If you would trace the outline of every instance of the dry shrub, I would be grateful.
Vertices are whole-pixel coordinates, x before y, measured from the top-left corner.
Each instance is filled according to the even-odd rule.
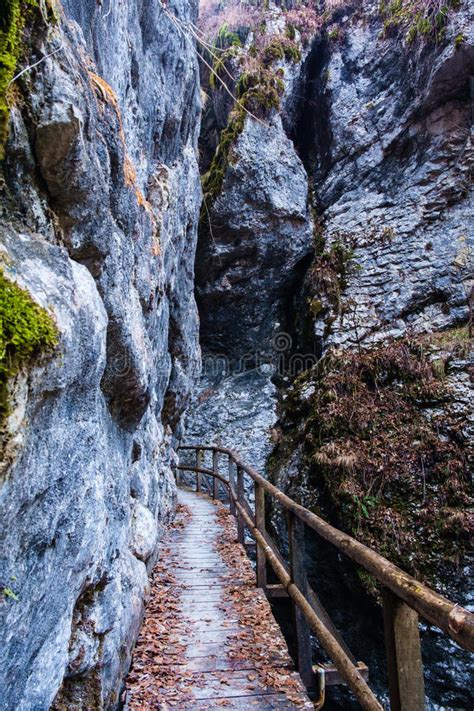
[[[209,41],[214,40],[222,26],[226,25],[229,30],[234,32],[242,28],[249,28],[255,25],[261,12],[256,5],[235,0],[225,3],[223,3],[218,0],[201,0],[200,4],[199,19],[199,27]]]
[[[302,444],[308,475],[304,488],[317,493],[323,514],[333,519],[335,523],[410,572],[434,583],[439,577],[440,569],[457,569],[468,546],[470,520],[467,513],[470,503],[468,461],[462,433],[464,424],[445,407],[453,398],[445,379],[437,377],[432,360],[432,352],[424,337],[405,339],[361,353],[350,352],[329,356],[316,368],[300,377],[286,399],[281,424],[286,444],[279,447],[282,459],[296,448]],[[452,357],[460,357],[459,345],[455,338],[453,345]],[[288,493],[298,496],[299,483]],[[309,399],[306,395],[309,383],[314,391]]]

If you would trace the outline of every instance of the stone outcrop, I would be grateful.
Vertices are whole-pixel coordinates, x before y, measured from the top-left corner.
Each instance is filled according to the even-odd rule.
[[[149,568],[157,556],[160,528],[173,512],[175,497],[172,442],[199,368],[198,319],[194,299],[194,260],[201,191],[196,155],[199,120],[199,80],[195,53],[157,3],[150,0],[123,5],[65,0],[59,22],[46,27],[40,13],[25,34],[31,64],[53,53],[19,79],[11,115],[1,198],[2,215],[0,257],[2,271],[54,317],[60,337],[54,355],[40,359],[9,383],[10,416],[1,424],[3,461],[0,484],[1,557],[0,649],[1,708],[26,710],[115,708],[141,618]],[[176,0],[171,9],[183,20],[196,18],[197,6],[184,0]]]
[[[283,327],[287,310],[312,251],[312,224],[308,201],[308,184],[306,172],[292,142],[285,133],[280,116],[274,112],[267,118],[258,121],[247,114],[243,130],[233,144],[225,172],[221,191],[212,205],[205,204],[198,245],[196,279],[201,322],[201,342],[206,350],[228,356],[233,362],[247,358],[248,366],[259,361],[257,353],[270,353],[272,336]]]
[[[442,37],[420,36],[408,43],[409,11],[391,22],[384,18],[379,1],[321,3],[329,11],[310,28],[308,7],[300,28],[308,44],[293,25],[295,14],[271,2],[264,31],[294,37],[302,54],[301,62],[277,62],[273,67],[284,69],[281,109],[271,111],[267,129],[247,117],[243,131],[232,143],[221,189],[205,216],[198,247],[197,295],[202,320],[204,349],[236,359],[249,352],[268,351],[268,341],[276,331],[287,331],[293,340],[293,356],[354,353],[355,358],[370,345],[388,349],[402,337],[416,337],[413,344],[431,357],[433,369],[448,394],[434,411],[421,401],[415,417],[433,422],[433,462],[436,458],[437,422],[440,452],[447,441],[442,427],[448,428],[459,456],[460,495],[456,503],[459,526],[442,541],[449,547],[450,534],[465,540],[467,508],[463,498],[472,439],[472,408],[466,405],[470,383],[466,321],[474,283],[470,179],[472,165],[470,77],[474,60],[472,25],[468,2],[451,11]],[[337,406],[340,392],[335,385],[324,402],[324,375],[309,372],[293,389],[281,391],[280,420],[272,435],[280,440],[267,468],[277,484],[351,533],[347,501],[338,497],[334,460],[358,423],[351,421],[329,441],[318,415],[326,412],[319,401],[310,411],[317,387],[335,430],[342,421]],[[381,694],[384,690],[381,637],[371,638],[378,612],[352,569],[335,565],[333,553],[319,544],[309,548],[308,564],[326,603],[357,653],[370,659],[371,677]],[[240,443],[260,463],[267,452],[268,436],[248,437],[239,398],[221,397],[233,390],[233,374],[213,391],[207,380],[189,426],[189,435],[201,440],[218,436],[231,446]],[[424,636],[428,708],[470,708],[466,655],[430,629]],[[208,169],[210,148],[217,145],[214,129],[224,127],[230,101],[219,88],[214,94],[204,122],[204,167]],[[416,524],[423,465],[409,468],[402,456],[397,466],[411,487],[403,531]],[[429,582],[466,605],[470,602],[462,577],[466,571],[453,560],[453,571]],[[363,487],[353,495],[352,507],[361,500],[369,518],[396,505],[377,490],[380,501]],[[443,567],[435,532],[418,529],[418,542]],[[329,496],[313,456],[324,442],[333,499]],[[263,387],[254,400],[266,414],[265,433],[270,432],[275,410]],[[345,608],[348,599],[366,608],[366,620],[356,629],[351,611]],[[353,453],[344,451],[348,471],[346,483],[357,483]],[[385,443],[366,437],[359,446],[362,453]],[[376,418],[384,408],[383,400],[369,411]],[[326,381],[339,373],[328,366]],[[301,401],[293,414],[289,409],[294,399]],[[393,388],[403,393],[403,377]],[[441,476],[438,489],[451,483]],[[409,559],[396,561],[411,570]],[[352,708],[346,696],[340,707]],[[439,522],[449,515],[438,512]]]
[[[473,158],[470,130],[472,113],[469,79],[474,67],[472,24],[467,4],[451,14],[445,37],[440,43],[419,39],[408,45],[403,27],[385,33],[378,3],[373,2],[339,12],[337,40],[324,35],[316,40],[304,64],[298,95],[305,98],[291,102],[288,129],[302,155],[313,187],[316,212],[320,215],[326,267],[338,246],[344,248],[346,265],[335,265],[335,284],[319,277],[317,268],[307,276],[308,292],[313,300],[314,332],[321,345],[351,346],[397,337],[411,331],[422,332],[445,328],[468,318],[467,297],[473,287],[473,271],[470,186]]]

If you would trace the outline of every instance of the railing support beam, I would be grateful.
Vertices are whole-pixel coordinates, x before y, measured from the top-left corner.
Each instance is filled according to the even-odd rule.
[[[245,499],[244,482],[244,474],[243,469],[239,466],[237,466],[237,500],[241,506],[244,506]],[[244,520],[240,512],[238,510],[237,515],[238,542],[243,545],[245,540]]]
[[[232,492],[236,492],[235,477],[234,464],[232,459],[229,455],[228,462],[228,478],[230,487],[229,496],[229,503],[230,513],[234,516],[236,516],[236,510],[235,503]]]
[[[218,452],[214,449],[212,454],[213,460],[213,470],[214,474],[218,474]],[[218,499],[218,491],[219,481],[217,477],[213,477],[213,498],[214,500]]]
[[[425,707],[425,701],[423,669],[420,640],[418,614],[386,588],[382,590],[383,601],[384,626],[390,697],[390,705],[391,711],[423,711]]]
[[[305,547],[304,532],[304,524],[292,513],[288,511],[288,528],[290,571],[291,580],[305,598],[308,599],[308,584],[304,558]],[[311,631],[305,616],[293,601],[293,615],[296,637],[298,671],[303,681],[308,688],[312,685],[314,678],[312,662],[311,639]]]
[[[266,531],[265,510],[265,492],[261,485],[257,483],[255,485],[255,517],[256,527],[264,536]],[[256,552],[257,564],[256,568],[257,576],[257,586],[265,590],[267,586],[266,567],[266,557],[263,548],[257,541]]]
[[[203,450],[197,448],[196,453],[196,469],[199,470],[202,466],[203,454]],[[196,475],[196,491],[201,493],[202,485],[202,474],[198,471]]]

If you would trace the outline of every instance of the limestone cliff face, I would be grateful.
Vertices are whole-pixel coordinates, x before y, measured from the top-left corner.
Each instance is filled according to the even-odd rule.
[[[472,24],[468,2],[451,12],[442,38],[423,37],[407,42],[407,24],[390,24],[377,1],[363,2],[336,2],[308,28],[308,14],[294,27],[294,15],[271,3],[259,28],[253,28],[245,42],[245,52],[272,38],[273,47],[291,34],[302,58],[295,60],[276,59],[270,66],[274,74],[280,73],[284,88],[279,106],[267,112],[261,123],[246,114],[244,130],[233,140],[219,193],[204,216],[199,243],[197,281],[204,346],[234,353],[264,344],[273,323],[292,326],[285,313],[298,310],[307,341],[314,341],[318,353],[332,346],[366,345],[413,331],[422,332],[448,327],[468,317],[467,301],[473,285],[472,236],[468,229],[470,214],[470,178],[472,167],[470,78],[474,62]],[[214,135],[227,121],[229,96],[217,86],[204,117],[203,145],[205,156],[216,143]],[[310,250],[315,257],[302,286]],[[230,61],[230,73],[239,77],[243,70]],[[287,303],[292,290],[298,292],[293,306]]]
[[[201,191],[195,151],[199,126],[199,79],[194,52],[156,2],[102,3],[65,0],[58,24],[45,25],[40,17],[25,33],[31,63],[54,53],[18,80],[4,167],[0,256],[2,271],[54,317],[60,341],[53,355],[39,359],[9,382],[9,413],[2,425],[2,466],[0,482],[1,587],[16,596],[1,595],[0,707],[7,709],[115,708],[140,622],[149,569],[159,549],[160,528],[172,512],[175,494],[172,441],[199,367],[198,321],[193,292],[196,233]],[[197,8],[194,2],[175,0],[169,10],[182,19],[196,19]]]
[[[337,19],[338,36],[322,35],[314,43],[304,65],[297,98],[292,104],[287,126],[305,163],[314,192],[314,203],[321,220],[321,243],[317,244],[315,269],[308,274],[307,286],[313,301],[314,330],[323,347],[364,345],[403,335],[409,331],[422,332],[445,328],[467,318],[467,296],[473,287],[473,274],[470,185],[473,161],[470,131],[472,110],[469,79],[474,67],[472,19],[467,2],[451,15],[444,38],[439,43],[420,39],[408,44],[405,29],[384,30],[378,2],[341,11]],[[337,284],[318,278],[318,268],[342,247],[346,252],[346,264],[334,264]]]
[[[241,94],[240,103],[249,107],[236,120],[229,110],[229,94],[217,83],[204,112],[201,151],[204,174],[204,201],[201,219],[196,266],[196,288],[201,320],[201,342],[205,350],[223,354],[244,368],[271,356],[275,335],[284,329],[293,294],[306,269],[312,253],[313,229],[308,192],[308,177],[302,161],[284,127],[280,108],[291,94],[300,71],[299,59],[302,54],[297,42],[289,41],[285,52],[279,45],[266,51],[259,49],[259,55],[245,70],[238,58],[249,60],[260,38],[258,30],[253,26],[238,54],[229,64],[230,72],[222,74],[235,94]],[[280,10],[272,5],[265,13],[266,29],[263,36],[284,38],[285,24]],[[219,190],[207,194],[205,185],[214,182],[221,169],[222,173]],[[209,155],[215,148],[217,159],[208,167]],[[234,134],[226,151],[226,131]],[[220,142],[214,138],[228,123],[228,128],[221,133]]]
[[[247,357],[250,365],[259,350],[268,351],[272,335],[277,332],[286,306],[286,297],[294,288],[300,271],[299,267],[311,253],[312,239],[311,218],[308,203],[308,185],[306,173],[293,145],[284,132],[280,117],[274,116],[265,123],[248,118],[243,132],[236,140],[220,194],[208,212],[211,230],[204,226],[199,244],[197,278],[199,301],[201,305],[202,339],[203,345],[213,351],[219,350],[234,359]]]

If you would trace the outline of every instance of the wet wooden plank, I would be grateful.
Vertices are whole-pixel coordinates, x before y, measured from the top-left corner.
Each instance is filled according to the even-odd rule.
[[[217,515],[219,504],[215,504],[205,495],[184,490],[179,493],[180,500],[192,514],[186,518],[186,524],[174,530],[165,546],[161,560],[161,570],[165,570],[166,600],[170,599],[170,614],[162,610],[156,619],[158,632],[164,628],[166,633],[160,664],[153,664],[145,685],[154,695],[150,709],[172,704],[173,708],[197,710],[258,708],[262,711],[312,708],[300,678],[294,671],[294,666],[279,628],[271,615],[269,604],[262,590],[257,588],[252,580],[251,569],[242,568],[240,560],[246,559],[231,527],[223,528],[222,515]],[[140,689],[136,690],[130,682],[130,711],[145,709]],[[241,599],[240,589],[246,602],[251,595],[258,613],[252,617],[246,616],[248,605],[237,607],[235,601]],[[259,612],[266,610],[266,639],[259,639],[252,625],[257,628],[261,622]],[[224,556],[218,543],[225,531],[226,545],[231,547],[230,555]],[[147,662],[142,661],[138,671],[146,673]]]
[[[257,695],[253,696],[239,697],[212,700],[201,702],[195,702],[195,705],[184,707],[188,711],[214,711],[250,709],[254,709],[260,711],[288,711],[289,708],[310,709],[314,711],[314,705],[309,705],[304,696],[301,696],[301,705],[289,707],[287,698],[283,694],[263,695]]]

